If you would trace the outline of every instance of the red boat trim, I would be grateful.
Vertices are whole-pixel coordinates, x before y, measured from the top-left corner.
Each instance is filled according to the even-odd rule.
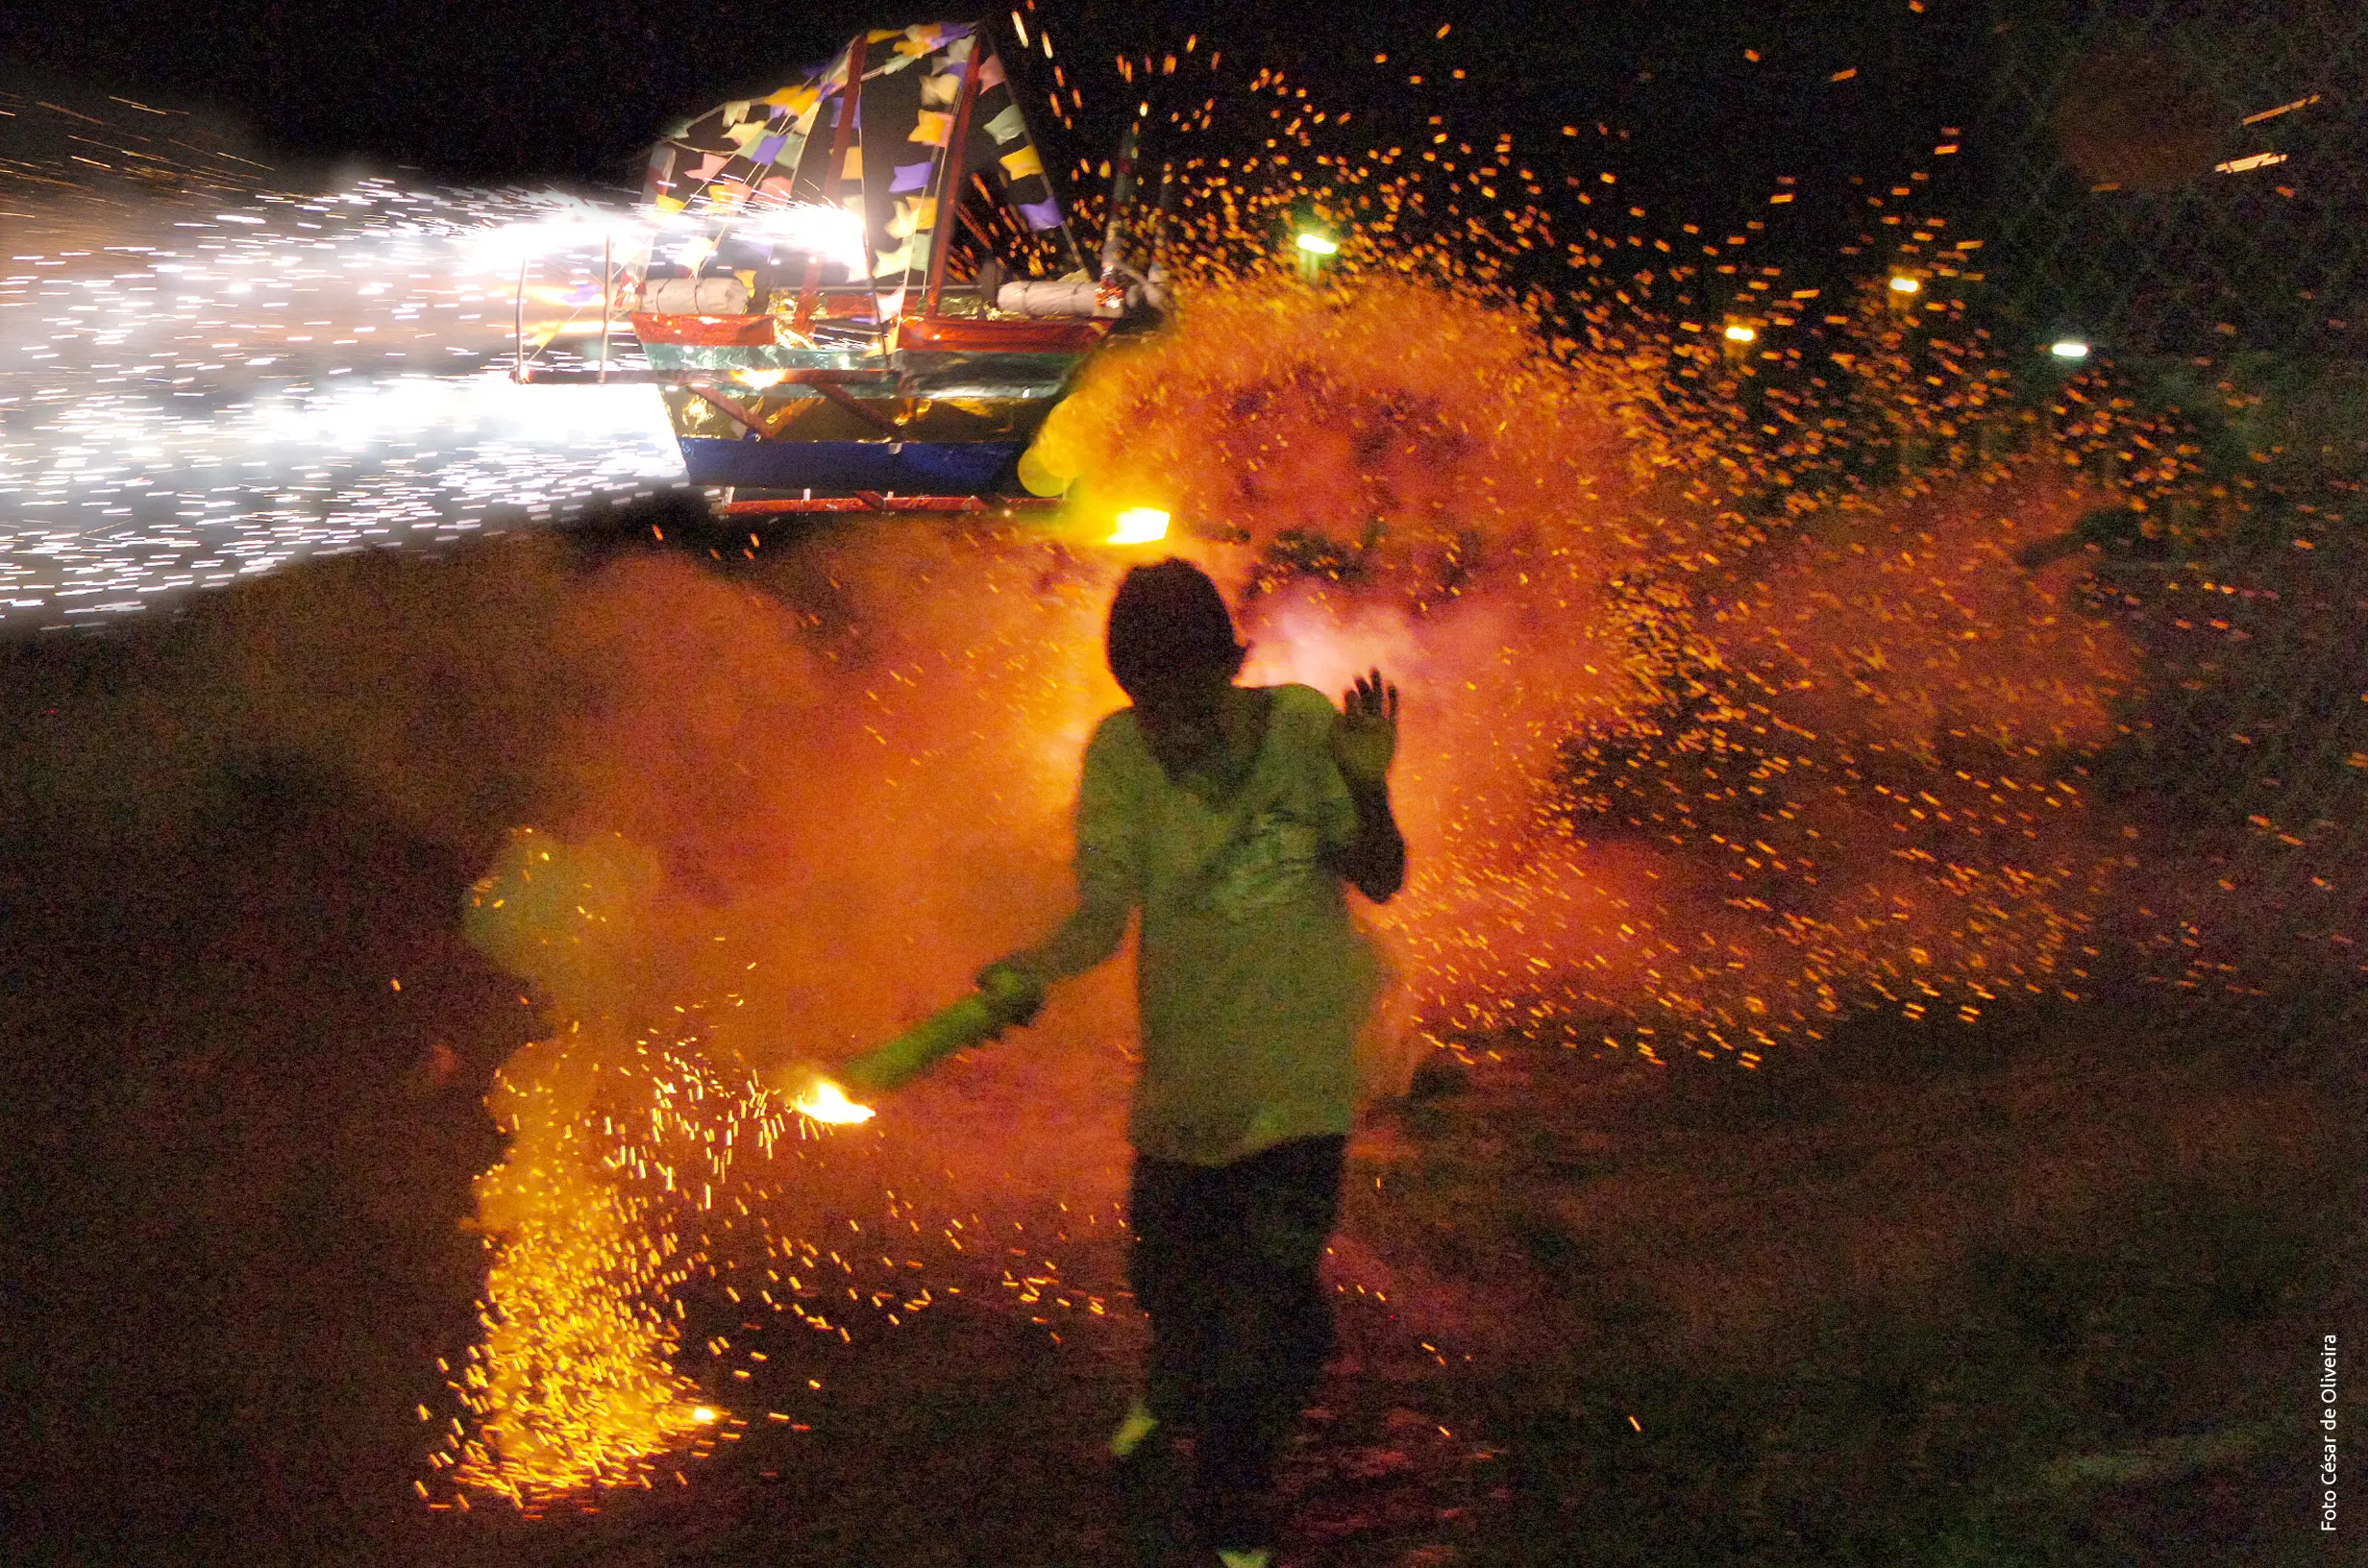
[[[955,317],[906,317],[900,325],[900,347],[973,353],[1083,353],[1098,344],[1110,331],[1110,323],[1098,320],[1062,321],[1030,320],[994,321]]]
[[[730,316],[636,313],[630,316],[636,335],[641,341],[708,346],[771,346],[776,342],[774,323],[770,316]]]

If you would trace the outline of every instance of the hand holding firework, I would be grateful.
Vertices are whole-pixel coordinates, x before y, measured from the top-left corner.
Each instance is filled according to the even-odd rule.
[[[894,1040],[845,1065],[839,1074],[849,1088],[859,1092],[892,1090],[931,1069],[944,1056],[999,1036],[1004,1028],[1031,1020],[1042,1006],[1046,989],[1036,978],[1014,967],[997,964],[980,972],[976,992],[926,1018]]]

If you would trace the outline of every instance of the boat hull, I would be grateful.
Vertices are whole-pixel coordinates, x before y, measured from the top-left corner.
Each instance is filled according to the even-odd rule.
[[[1010,474],[1025,443],[1017,441],[832,441],[736,439],[678,436],[689,480],[696,485],[810,493],[826,496],[875,492],[963,496],[993,494]]]
[[[772,342],[773,324],[761,318],[635,317],[648,360],[672,382],[662,389],[668,415],[693,484],[825,496],[893,491],[909,495],[979,496],[1008,488],[1019,456],[1069,387],[1083,357],[1103,334],[1099,324],[909,323],[910,346],[882,355]]]

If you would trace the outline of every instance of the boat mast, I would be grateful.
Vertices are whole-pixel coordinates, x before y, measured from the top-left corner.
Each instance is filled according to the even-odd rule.
[[[963,198],[962,182],[965,177],[965,153],[969,124],[976,92],[984,35],[983,28],[974,35],[971,58],[964,62],[963,83],[947,147],[940,161],[939,204],[932,215],[929,260],[923,313],[925,319],[937,318],[950,238]]]
[[[837,207],[847,153],[859,105],[868,35],[859,32],[849,45],[847,69],[834,133],[829,163],[824,174],[824,200],[826,206]],[[810,330],[817,302],[823,260],[819,252],[810,257],[802,284],[792,328],[802,338]]]

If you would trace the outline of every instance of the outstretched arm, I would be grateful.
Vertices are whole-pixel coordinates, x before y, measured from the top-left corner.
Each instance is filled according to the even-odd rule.
[[[1123,938],[1131,907],[1127,901],[1081,888],[1077,909],[1046,940],[992,963],[980,971],[976,979],[991,1005],[1006,1023],[1029,1023],[1041,1008],[1052,984],[1092,969],[1116,952]]]
[[[1090,970],[1116,953],[1123,938],[1131,907],[1125,900],[1095,895],[1090,890],[1081,889],[1079,905],[1048,938],[1001,961],[1008,966],[1024,969],[1047,986]]]
[[[1335,720],[1331,741],[1333,754],[1355,807],[1359,832],[1350,845],[1334,853],[1333,869],[1375,902],[1385,902],[1403,887],[1406,866],[1406,845],[1392,809],[1387,775],[1394,751],[1400,698],[1397,687],[1386,683],[1376,667],[1344,695],[1342,713]]]
[[[1095,968],[1115,954],[1123,940],[1131,910],[1138,898],[1140,877],[1132,803],[1112,762],[1106,725],[1089,747],[1081,777],[1077,810],[1076,905],[1060,926],[1040,942],[993,963],[980,975],[981,985],[1010,1000],[998,1008],[1017,1023],[1031,1020],[1050,986]],[[1003,977],[1000,986],[987,986],[990,973]]]

